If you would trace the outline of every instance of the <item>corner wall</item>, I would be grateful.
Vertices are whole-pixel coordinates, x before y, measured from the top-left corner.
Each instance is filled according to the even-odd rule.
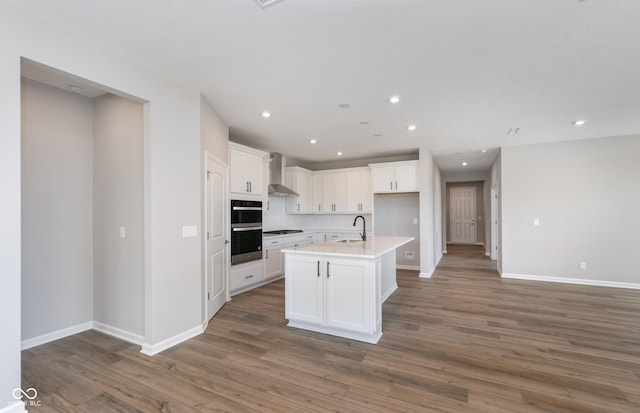
[[[23,78],[22,83],[22,248],[22,302],[21,339],[28,346],[40,344],[38,337],[64,330],[83,330],[89,328],[93,316],[93,99]]]
[[[619,286],[633,286],[640,288],[640,266],[637,260],[640,223],[636,216],[640,210],[640,192],[637,187],[640,174],[640,135],[624,136],[502,148],[502,276]],[[578,269],[581,261],[586,262],[586,270]],[[540,226],[533,226],[533,219],[539,219]]]

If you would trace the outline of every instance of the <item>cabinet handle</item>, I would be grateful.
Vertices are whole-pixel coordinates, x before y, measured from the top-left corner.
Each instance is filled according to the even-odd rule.
[[[330,266],[330,264],[327,260],[327,278],[331,277],[330,276],[330,270],[329,272]]]
[[[249,182],[249,192],[252,192],[252,182]]]
[[[320,260],[318,260],[317,263],[317,277],[320,277]]]
[[[398,185],[397,184],[397,180],[395,183],[395,189],[397,190]]]
[[[300,211],[300,205],[298,202],[297,207],[297,211]]]
[[[390,182],[390,190],[393,190],[393,182]]]
[[[266,259],[270,258],[269,257],[269,250],[266,250]]]
[[[254,277],[254,275],[249,275],[244,277],[246,278],[244,279],[249,279]]]
[[[249,187],[249,183],[250,182],[246,181],[246,192],[250,192]]]
[[[321,206],[322,205],[318,204],[318,212],[321,212]]]

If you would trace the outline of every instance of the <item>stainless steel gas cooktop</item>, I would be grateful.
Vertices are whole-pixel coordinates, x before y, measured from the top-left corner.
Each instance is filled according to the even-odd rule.
[[[287,229],[283,230],[265,231],[264,230],[263,234],[272,235],[280,235],[285,234],[300,233],[304,231],[300,230],[296,230]]]

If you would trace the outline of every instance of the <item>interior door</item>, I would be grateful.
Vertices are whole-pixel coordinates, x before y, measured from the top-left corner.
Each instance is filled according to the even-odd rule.
[[[206,255],[207,259],[206,280],[207,320],[211,319],[220,309],[227,300],[227,278],[226,230],[228,226],[228,212],[226,207],[227,203],[225,186],[226,178],[226,168],[214,160],[207,157],[206,218]]]
[[[462,243],[475,244],[475,205],[476,193],[474,187],[455,187],[450,189],[450,208],[451,212],[450,227],[450,241],[454,243]]]

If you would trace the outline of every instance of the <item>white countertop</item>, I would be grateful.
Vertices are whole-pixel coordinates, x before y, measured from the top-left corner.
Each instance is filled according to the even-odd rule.
[[[281,251],[285,253],[346,257],[374,259],[401,246],[414,240],[414,237],[389,236],[368,236],[366,242],[358,240],[350,243],[343,243],[336,241],[331,241],[300,246],[295,248],[286,248]]]

